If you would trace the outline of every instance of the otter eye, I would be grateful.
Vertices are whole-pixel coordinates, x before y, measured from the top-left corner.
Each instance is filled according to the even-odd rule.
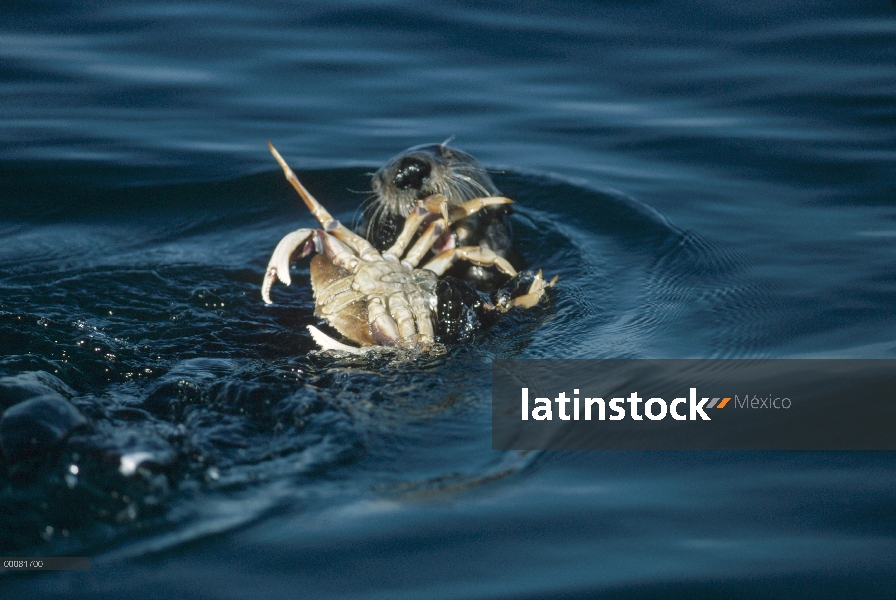
[[[423,182],[430,174],[432,169],[430,164],[417,158],[411,157],[405,157],[400,163],[394,178],[394,183],[399,189],[404,190],[412,187],[418,190],[422,188]]]

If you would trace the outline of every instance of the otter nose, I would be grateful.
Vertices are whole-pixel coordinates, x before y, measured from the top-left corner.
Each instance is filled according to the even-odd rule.
[[[430,175],[432,168],[430,164],[417,158],[411,157],[405,157],[400,163],[394,177],[394,183],[399,189],[404,190],[411,188],[419,190],[422,188],[424,180]]]

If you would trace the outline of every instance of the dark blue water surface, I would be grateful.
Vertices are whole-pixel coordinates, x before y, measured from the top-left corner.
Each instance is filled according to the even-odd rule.
[[[0,24],[0,411],[39,395],[84,417],[61,444],[0,462],[0,555],[91,556],[91,570],[0,577],[2,597],[258,598],[896,598],[896,457],[893,453],[631,452],[527,453],[491,451],[490,361],[508,357],[825,357],[894,358],[896,345],[896,9],[890,1],[425,3],[417,2],[61,2],[7,2]],[[468,345],[411,362],[388,355],[364,359],[318,354],[304,326],[315,323],[306,262],[266,307],[258,291],[270,252],[283,234],[312,222],[266,151],[269,138],[336,217],[349,222],[369,188],[368,173],[405,147],[450,138],[493,170],[498,187],[517,202],[516,239],[528,263],[560,278],[546,305],[509,317]]]

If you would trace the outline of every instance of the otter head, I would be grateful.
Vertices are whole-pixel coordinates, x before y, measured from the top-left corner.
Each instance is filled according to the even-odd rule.
[[[388,246],[399,232],[405,218],[419,201],[435,194],[444,194],[451,205],[460,205],[473,198],[499,195],[497,189],[486,171],[475,158],[446,144],[428,144],[413,147],[394,157],[373,174],[372,185],[373,196],[364,204],[362,218],[364,226],[359,230],[377,247]]]
[[[443,194],[451,205],[458,206],[474,198],[501,195],[487,172],[477,160],[468,154],[442,143],[415,146],[394,157],[373,174],[372,185],[373,195],[364,203],[357,231],[380,250],[388,248],[397,237],[407,217],[419,201],[435,194]],[[510,224],[506,216],[508,209],[504,206],[487,208],[461,221],[446,234],[446,244],[479,245],[492,249],[503,257],[512,251]],[[463,266],[455,269],[467,280],[491,281],[494,277],[482,267]],[[434,248],[444,247],[438,241]]]
[[[386,213],[406,218],[418,200],[440,193],[446,196],[451,204],[459,205],[473,198],[497,195],[498,191],[485,169],[469,154],[442,144],[431,144],[412,147],[391,159],[373,175],[372,187],[378,202]]]

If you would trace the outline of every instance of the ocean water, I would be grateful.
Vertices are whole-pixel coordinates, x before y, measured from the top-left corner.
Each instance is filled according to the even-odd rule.
[[[491,451],[490,362],[496,358],[894,358],[896,343],[896,5],[880,1],[415,3],[411,2],[45,2],[11,3],[0,21],[0,411],[40,394],[76,408],[85,421],[57,447],[0,463],[0,555],[91,556],[90,571],[0,576],[3,597],[86,598],[245,598],[896,598],[896,456],[888,452],[504,452]],[[369,173],[407,146],[449,139],[488,166],[498,187],[518,203],[513,228],[527,263],[561,279],[545,305],[510,317],[451,353],[409,363],[392,357],[342,358],[318,353],[304,326],[315,323],[306,262],[265,306],[258,291],[271,250],[285,233],[313,222],[266,150],[271,139],[314,194],[341,220],[350,221],[369,190]]]

